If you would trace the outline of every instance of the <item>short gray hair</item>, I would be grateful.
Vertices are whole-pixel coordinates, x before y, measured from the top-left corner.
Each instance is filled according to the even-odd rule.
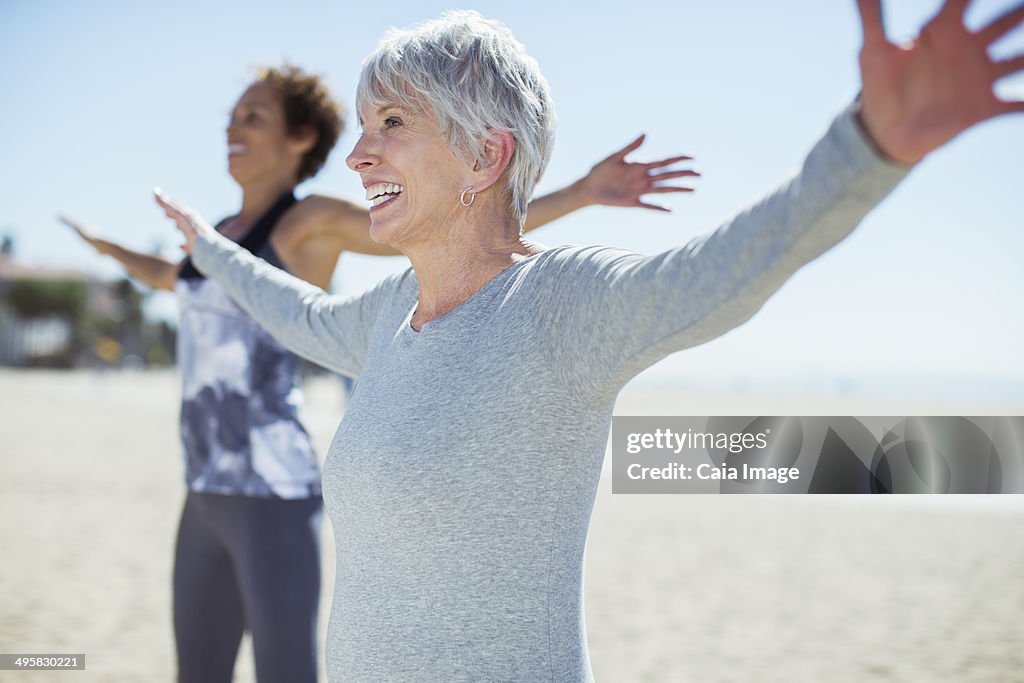
[[[549,161],[554,141],[556,119],[549,87],[537,63],[502,23],[484,19],[477,11],[448,11],[440,17],[410,29],[389,29],[374,52],[364,60],[357,92],[357,106],[396,103],[433,114],[454,153],[469,163],[482,157],[484,143],[494,130],[512,133],[516,145],[506,173],[509,198],[514,214],[522,224],[534,189]]]

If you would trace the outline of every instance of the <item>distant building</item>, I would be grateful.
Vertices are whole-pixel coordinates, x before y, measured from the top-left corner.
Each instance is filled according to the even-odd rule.
[[[73,366],[100,363],[114,365],[131,356],[137,363],[145,363],[140,297],[127,282],[107,282],[77,270],[41,267],[18,263],[13,257],[10,241],[6,239],[0,250],[0,365],[25,366]]]

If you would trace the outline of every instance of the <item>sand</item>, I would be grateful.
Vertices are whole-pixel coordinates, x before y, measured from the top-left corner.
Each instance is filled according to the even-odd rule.
[[[990,498],[658,496],[612,496],[604,479],[595,508],[586,562],[587,624],[592,665],[598,681],[851,681],[1024,682],[1024,496]],[[87,654],[85,672],[0,672],[0,681],[171,681],[174,677],[170,582],[172,545],[184,492],[176,431],[177,379],[173,373],[0,372],[0,652]],[[1024,406],[914,406],[897,402],[699,394],[627,388],[616,414],[909,414],[1022,414]],[[322,454],[344,407],[333,379],[311,381],[305,419]],[[255,680],[247,641],[236,665],[235,681]],[[328,527],[324,537],[325,587],[333,582],[333,545]],[[322,630],[330,603],[324,590]]]

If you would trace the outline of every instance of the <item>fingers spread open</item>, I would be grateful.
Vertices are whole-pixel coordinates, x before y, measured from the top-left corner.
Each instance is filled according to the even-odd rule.
[[[1021,4],[1005,13],[977,32],[985,44],[990,45],[994,43],[1024,22],[1024,4]]]

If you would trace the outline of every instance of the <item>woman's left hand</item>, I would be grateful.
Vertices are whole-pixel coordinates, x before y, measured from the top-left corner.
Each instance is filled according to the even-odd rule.
[[[157,204],[163,209],[167,216],[175,222],[176,226],[183,235],[186,241],[182,248],[187,254],[191,255],[196,238],[201,234],[214,233],[214,229],[196,212],[190,208],[164,195],[158,187],[154,192]]]
[[[922,29],[918,38],[898,46],[889,42],[883,26],[881,0],[857,0],[865,36],[860,58],[863,88],[861,117],[866,129],[882,152],[898,163],[911,165],[973,125],[1002,114],[1024,111],[1024,102],[1000,100],[992,90],[996,81],[1024,70],[1024,54],[1003,60],[993,60],[988,53],[990,46],[1024,22],[1024,5],[1019,5],[977,31],[965,27],[963,17],[970,0],[947,0],[936,15]]]
[[[676,178],[699,177],[700,173],[690,170],[661,170],[675,163],[693,160],[690,156],[677,156],[653,162],[641,163],[626,161],[625,157],[640,147],[646,138],[642,135],[628,145],[596,164],[586,176],[578,182],[582,195],[587,203],[613,206],[638,207],[667,212],[669,209],[641,201],[642,195],[663,193],[692,192],[693,188],[662,183]]]

